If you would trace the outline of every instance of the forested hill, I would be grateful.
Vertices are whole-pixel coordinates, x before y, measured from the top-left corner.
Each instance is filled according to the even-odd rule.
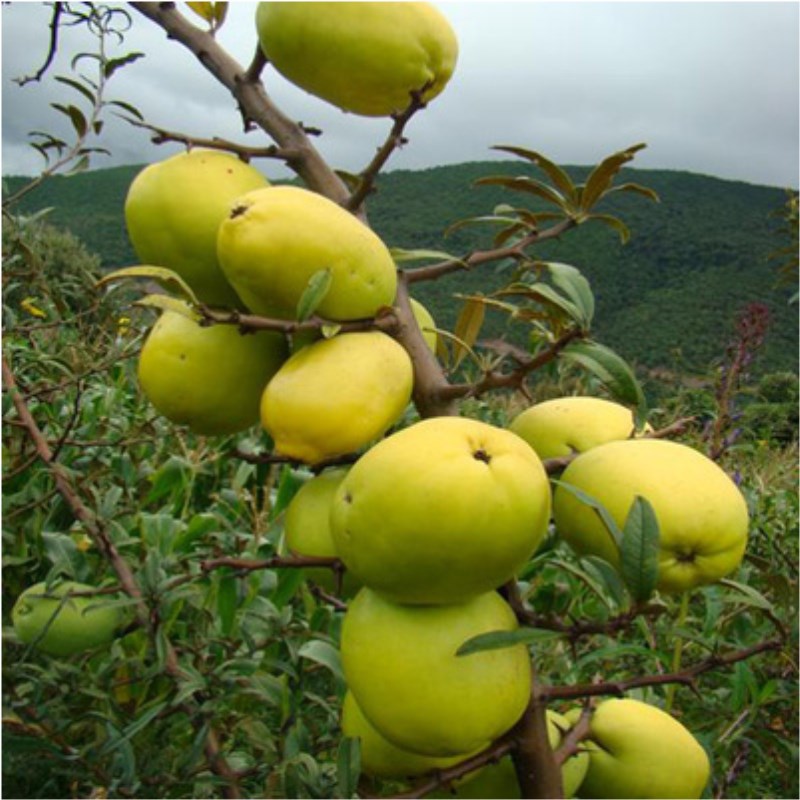
[[[795,288],[777,288],[777,268],[768,255],[787,243],[775,234],[776,220],[770,215],[784,205],[785,190],[676,171],[626,169],[621,177],[651,187],[661,196],[659,205],[636,195],[618,196],[601,210],[621,216],[632,231],[631,240],[624,246],[615,231],[592,222],[537,250],[539,258],[575,264],[590,279],[597,299],[596,336],[639,366],[701,372],[722,355],[733,332],[737,313],[751,301],[766,303],[772,311],[772,324],[758,363],[758,371],[797,370],[797,307],[787,303]],[[434,248],[462,256],[471,249],[490,247],[493,230],[485,225],[471,226],[445,238],[442,232],[461,218],[489,214],[498,203],[522,204],[529,197],[495,187],[473,186],[475,179],[489,175],[522,173],[531,168],[523,161],[469,163],[417,171],[395,171],[384,174],[369,206],[370,223],[391,247]],[[22,206],[24,212],[51,206],[51,223],[72,231],[111,268],[137,263],[124,233],[123,204],[127,189],[139,166],[98,170],[50,180],[27,197]],[[458,307],[451,294],[487,291],[508,277],[492,269],[458,273],[436,283],[415,285],[415,294],[431,309],[440,325],[451,329]],[[491,320],[488,334],[500,334],[503,320]],[[579,179],[586,171],[578,166],[568,170]],[[11,191],[22,179],[8,178],[5,183]]]

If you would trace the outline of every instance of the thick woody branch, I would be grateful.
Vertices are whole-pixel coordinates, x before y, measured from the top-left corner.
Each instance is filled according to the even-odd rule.
[[[206,70],[228,89],[238,102],[246,127],[253,123],[266,132],[284,152],[295,154],[286,162],[310,188],[343,205],[349,200],[349,191],[344,183],[329,166],[312,144],[302,126],[289,118],[272,102],[259,79],[260,63],[246,68],[239,64],[215,39],[210,33],[194,25],[177,11],[175,3],[134,2],[130,5],[164,30],[170,38],[178,42],[194,54]]]

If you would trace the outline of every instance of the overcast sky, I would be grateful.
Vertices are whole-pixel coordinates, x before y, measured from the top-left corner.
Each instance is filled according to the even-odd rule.
[[[681,169],[772,186],[798,186],[800,4],[792,2],[495,2],[437,2],[454,27],[460,44],[459,62],[451,83],[407,129],[410,143],[390,160],[389,169],[410,169],[497,157],[489,150],[493,144],[514,144],[538,150],[559,163],[588,164],[637,141],[649,144],[634,162],[639,167]],[[134,24],[118,54],[133,50],[146,52],[146,57],[120,71],[110,83],[108,96],[135,104],[152,124],[198,136],[217,135],[258,146],[268,143],[257,133],[244,136],[233,100],[192,57],[151,22],[132,11]],[[38,69],[47,48],[49,10],[41,4],[13,2],[2,7],[2,174],[37,173],[42,161],[26,143],[30,130],[61,131],[60,115],[47,104],[80,99],[51,78],[21,89],[10,80]],[[389,122],[347,115],[292,86],[269,68],[264,73],[267,90],[288,115],[325,131],[315,142],[333,166],[355,172],[365,165],[388,131]],[[159,160],[177,148],[151,146],[147,132],[117,122],[108,124],[99,142],[114,154],[94,161],[96,167]],[[254,48],[254,3],[233,3],[218,40],[242,63],[249,64]],[[85,32],[75,30],[64,41],[56,73],[67,74],[72,53],[91,46]],[[262,167],[267,174],[283,175],[273,162]]]

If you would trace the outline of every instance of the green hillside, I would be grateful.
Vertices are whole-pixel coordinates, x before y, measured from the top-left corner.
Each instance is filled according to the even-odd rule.
[[[661,197],[660,205],[635,196],[620,196],[602,210],[621,215],[633,232],[630,242],[623,246],[613,231],[592,223],[540,248],[539,257],[577,265],[591,281],[597,300],[596,331],[598,338],[638,365],[704,372],[722,353],[732,334],[737,313],[750,301],[768,304],[773,322],[757,363],[757,371],[797,370],[797,308],[787,303],[793,290],[776,287],[777,272],[768,255],[785,243],[774,235],[776,223],[770,215],[785,203],[785,190],[676,171],[626,169],[623,177],[655,189]],[[520,203],[524,197],[493,187],[474,187],[476,178],[494,174],[517,174],[529,168],[522,161],[469,163],[417,171],[395,171],[384,174],[369,205],[370,223],[391,247],[442,249],[457,255],[491,245],[491,230],[478,225],[444,238],[443,231],[459,219],[488,213],[500,202]],[[123,206],[126,190],[140,166],[129,166],[54,178],[24,199],[21,209],[29,212],[51,206],[50,222],[73,232],[111,268],[137,263],[124,233]],[[451,298],[454,292],[485,291],[502,283],[506,275],[491,271],[460,272],[436,283],[415,285],[415,294],[427,304],[442,327],[452,327],[458,307]],[[502,334],[503,319],[489,320],[487,335]],[[10,191],[24,179],[8,178],[6,183]],[[584,168],[568,169],[576,178],[586,173]]]

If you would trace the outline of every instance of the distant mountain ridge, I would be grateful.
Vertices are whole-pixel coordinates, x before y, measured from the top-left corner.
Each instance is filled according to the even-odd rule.
[[[756,363],[757,371],[797,370],[797,307],[787,303],[795,287],[778,287],[776,265],[769,260],[770,254],[786,243],[775,234],[775,213],[785,204],[785,190],[680,171],[625,169],[619,179],[638,182],[657,191],[662,201],[658,205],[638,196],[619,195],[604,205],[603,210],[621,216],[633,233],[624,247],[614,231],[592,222],[536,249],[537,258],[571,263],[582,270],[591,283],[597,300],[595,336],[641,367],[706,372],[710,364],[721,357],[733,332],[736,316],[750,301],[767,304],[773,317],[769,334]],[[528,196],[494,187],[472,185],[479,176],[530,173],[531,167],[523,161],[486,161],[416,170],[390,171],[381,176],[368,207],[371,227],[392,247],[440,249],[458,255],[491,246],[492,227],[474,225],[445,238],[444,231],[459,219],[488,214],[500,203],[527,204]],[[19,209],[27,213],[50,206],[49,222],[72,232],[100,257],[107,268],[138,263],[126,236],[123,213],[125,194],[142,164],[97,170],[49,180],[23,200]],[[452,328],[459,306],[452,293],[486,292],[502,284],[507,275],[492,267],[457,273],[437,282],[415,285],[415,295],[427,305],[443,328]],[[485,334],[500,335],[504,332],[504,318],[490,314]],[[10,176],[4,180],[9,192],[26,179]],[[586,174],[586,167],[566,168],[578,180]]]

